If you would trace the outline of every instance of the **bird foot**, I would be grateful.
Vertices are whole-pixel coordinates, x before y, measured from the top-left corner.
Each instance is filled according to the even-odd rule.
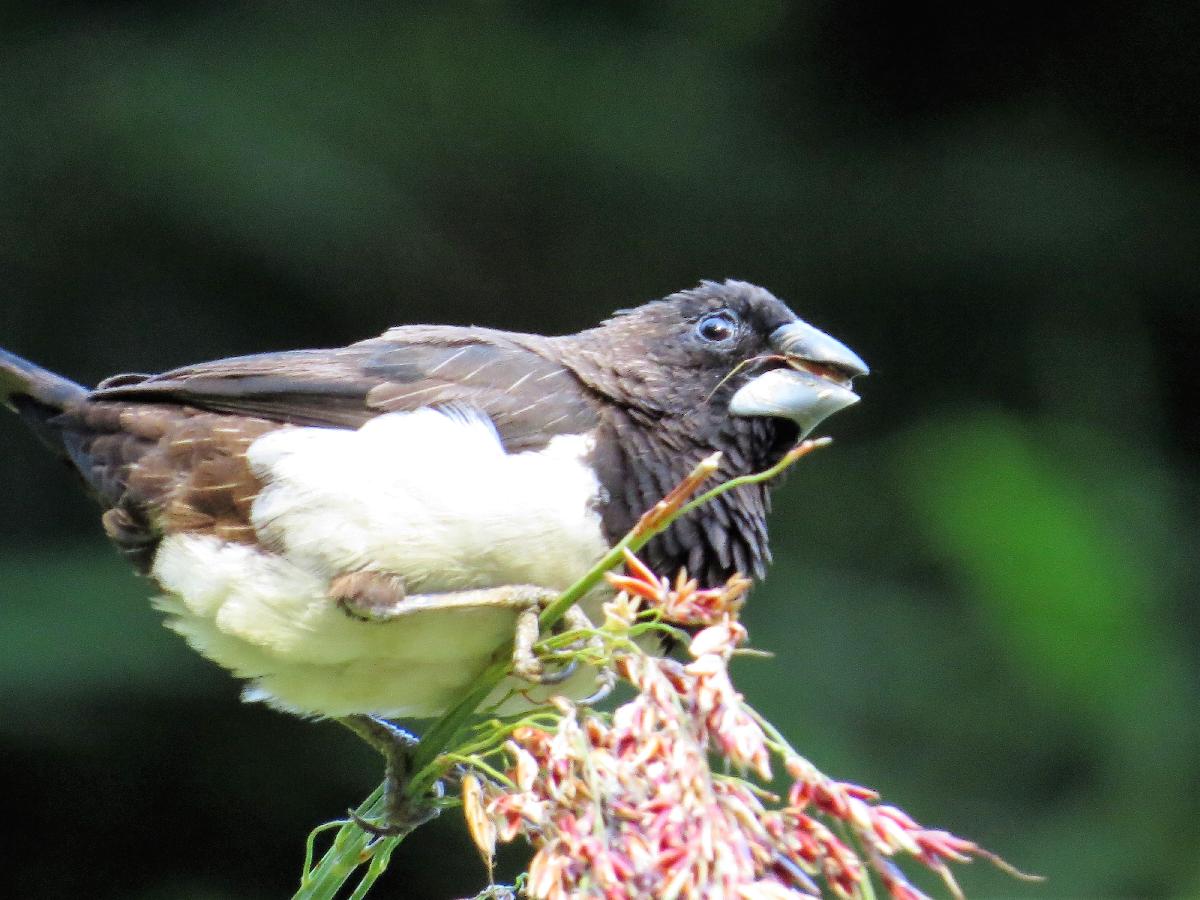
[[[348,811],[349,818],[365,831],[376,837],[397,837],[405,835],[440,814],[436,801],[443,797],[444,789],[440,782],[436,783],[431,796],[417,799],[408,796],[407,789],[412,771],[412,755],[418,741],[414,735],[381,718],[364,715],[354,715],[336,719],[342,724],[379,752],[385,758],[385,774],[382,819],[371,820],[352,810]]]
[[[572,659],[561,669],[551,672],[546,671],[545,663],[535,655],[534,647],[540,636],[539,614],[547,603],[558,597],[556,593],[544,600],[521,611],[515,628],[513,658],[513,673],[523,679],[539,685],[555,685],[566,681],[578,670],[579,664],[577,660]],[[562,619],[555,627],[556,632],[564,630],[586,630],[593,627],[592,622],[577,606],[571,606]]]
[[[422,825],[440,815],[440,809],[435,805],[426,801],[415,804],[403,795],[403,785],[393,785],[389,779],[385,786],[385,805],[383,818],[379,820],[368,819],[354,810],[347,810],[348,817],[361,829],[376,838],[393,837],[403,837]],[[440,799],[445,793],[439,781],[435,790],[434,799]],[[389,794],[399,799],[395,802],[389,799]]]

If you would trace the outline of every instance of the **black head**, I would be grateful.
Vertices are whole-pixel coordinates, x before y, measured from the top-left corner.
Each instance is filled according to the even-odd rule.
[[[731,477],[768,467],[826,416],[857,401],[850,380],[867,371],[864,362],[845,346],[799,319],[789,307],[766,290],[742,281],[711,282],[617,314],[597,327],[561,340],[562,359],[590,388],[609,401],[603,406],[609,437],[596,448],[596,465],[612,498],[605,512],[606,529],[614,540],[702,458],[717,449],[723,453],[721,476]],[[736,570],[761,577],[767,560],[765,516],[767,503],[765,487],[734,492],[681,521],[651,545],[649,563],[665,575],[684,565],[706,583],[718,582]]]
[[[852,378],[867,373],[866,365],[850,349],[799,319],[788,306],[762,287],[732,280],[721,283],[706,281],[696,288],[619,313],[597,327],[570,338],[583,363],[580,374],[595,388],[622,402],[658,416],[682,417],[714,423],[732,417],[779,418],[806,434],[824,417],[858,400],[850,387]]]

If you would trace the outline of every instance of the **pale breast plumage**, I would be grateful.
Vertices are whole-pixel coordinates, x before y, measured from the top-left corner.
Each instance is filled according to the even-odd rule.
[[[347,615],[329,597],[329,580],[342,573],[367,569],[400,576],[410,594],[529,583],[560,590],[581,575],[607,548],[596,509],[600,487],[585,459],[591,441],[583,435],[559,435],[540,451],[506,453],[489,421],[477,412],[457,409],[424,409],[381,416],[355,430],[287,426],[257,439],[247,451],[248,463],[264,485],[250,513],[261,546],[225,542],[212,535],[171,534],[162,541],[151,572],[168,593],[160,602],[172,626],[208,657],[253,680],[246,695],[294,711],[325,716],[367,711],[395,717],[432,715],[445,707],[511,636],[517,612],[489,606],[425,609],[384,622],[361,622]],[[554,691],[586,693],[591,683],[586,673]]]

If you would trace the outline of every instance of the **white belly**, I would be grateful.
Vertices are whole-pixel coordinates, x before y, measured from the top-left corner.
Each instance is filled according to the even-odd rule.
[[[252,521],[266,550],[197,535],[167,536],[157,554],[152,573],[168,594],[157,603],[169,615],[168,624],[205,655],[251,681],[245,697],[304,714],[337,716],[363,712],[400,718],[434,716],[459,697],[499,645],[511,640],[516,611],[489,606],[421,611],[384,623],[365,623],[349,617],[328,598],[329,579],[344,572],[369,569],[403,576],[409,592],[425,594],[528,583],[561,590],[575,580],[606,551],[596,506],[601,488],[581,457],[590,449],[584,436],[559,436],[543,451],[506,455],[488,421],[458,412],[423,410],[380,416],[356,431],[291,427],[261,437],[248,451],[249,462],[266,487],[253,505]],[[586,672],[571,682],[536,693],[587,693],[592,687]]]

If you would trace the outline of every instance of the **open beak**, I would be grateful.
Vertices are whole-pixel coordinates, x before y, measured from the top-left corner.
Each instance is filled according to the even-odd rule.
[[[855,403],[860,399],[852,389],[853,378],[870,373],[866,363],[845,345],[803,321],[798,320],[775,329],[770,338],[771,348],[786,360],[787,367],[773,369],[755,377],[737,391],[730,401],[729,413],[741,416],[764,416],[790,419],[800,427],[803,438],[828,416]]]

